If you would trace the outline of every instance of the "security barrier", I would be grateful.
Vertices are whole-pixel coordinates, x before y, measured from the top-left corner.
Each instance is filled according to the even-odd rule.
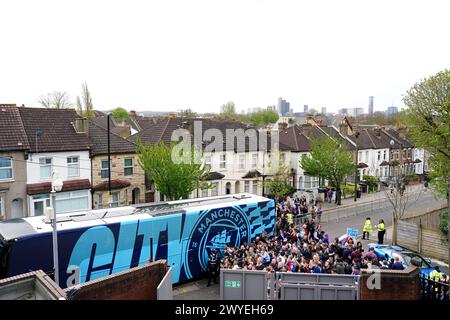
[[[269,273],[265,271],[235,270],[221,269],[220,286],[220,296],[221,300],[360,300],[360,295],[359,276],[327,274],[317,274],[285,272]]]

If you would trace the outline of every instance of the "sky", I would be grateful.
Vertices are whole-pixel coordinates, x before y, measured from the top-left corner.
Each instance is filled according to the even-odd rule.
[[[174,111],[189,108],[201,113],[219,111],[222,104],[233,100],[238,111],[276,104],[279,96],[287,99],[295,111],[302,111],[305,104],[319,111],[322,106],[335,113],[339,108],[363,107],[367,112],[368,96],[374,96],[375,111],[384,110],[390,105],[403,106],[402,97],[414,83],[450,66],[450,49],[448,15],[450,11],[450,0],[409,1],[399,0],[362,1],[358,0],[271,1],[267,0],[187,0],[137,1],[64,0],[14,1],[0,0],[0,102],[38,106],[37,98],[52,91],[66,91],[74,102],[81,91],[81,82],[88,82],[95,109],[104,110],[119,106],[132,110]]]

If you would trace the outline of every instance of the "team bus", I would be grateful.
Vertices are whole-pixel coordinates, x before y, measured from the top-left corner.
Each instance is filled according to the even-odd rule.
[[[209,253],[212,249],[223,250],[228,242],[236,246],[250,242],[264,231],[273,235],[276,217],[274,200],[251,194],[243,193],[231,195],[129,206],[125,207],[95,210],[57,215],[59,272],[60,286],[64,288],[95,279],[141,265],[150,261],[165,259],[172,268],[174,284],[198,277],[206,270]],[[0,222],[0,279],[40,269],[49,274],[53,272],[52,229],[51,221],[43,216],[37,216]]]

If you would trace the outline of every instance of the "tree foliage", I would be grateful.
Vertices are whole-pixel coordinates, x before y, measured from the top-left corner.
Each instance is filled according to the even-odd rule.
[[[430,154],[429,163],[431,170],[431,186],[441,195],[448,198],[448,182],[450,170],[450,70],[445,70],[421,81],[408,90],[406,95],[403,100],[408,109],[408,134],[416,146],[423,148]]]
[[[262,127],[271,124],[276,123],[279,118],[279,116],[277,112],[272,110],[262,110],[248,114],[243,120],[244,123],[249,123],[257,127]]]
[[[343,143],[330,138],[324,137],[325,138],[313,139],[311,141],[311,150],[310,155],[303,156],[300,160],[300,165],[306,175],[318,177],[326,179],[336,188],[336,202],[339,206],[341,203],[341,186],[346,176],[354,172],[355,166],[352,161],[352,154],[348,151]]]
[[[174,154],[175,142],[168,146],[161,142],[155,145],[144,145],[138,142],[138,161],[148,178],[154,182],[157,190],[169,200],[173,200],[186,199],[196,188],[205,189],[212,187],[206,180],[208,174],[208,170],[201,163],[198,158],[200,153],[195,151],[194,147],[191,148],[189,154],[181,154],[177,155],[189,160],[179,164],[178,161],[174,161]]]
[[[236,113],[236,108],[234,102],[230,101],[221,106],[221,111],[219,115],[217,116],[221,119],[226,120],[239,120],[239,116],[237,112]]]
[[[129,114],[127,110],[121,107],[117,107],[111,113],[113,118],[119,120],[125,120],[129,118]]]
[[[190,108],[186,108],[188,109],[183,109],[179,110],[178,115],[179,117],[190,118],[197,118],[198,116],[199,115]]]
[[[82,88],[81,99],[78,95],[77,98],[77,110],[80,116],[87,117],[93,117],[95,116],[93,103],[92,102],[92,98],[86,82],[85,82],[83,83],[82,84]]]
[[[289,169],[286,165],[280,164],[277,170],[268,181],[264,182],[264,187],[267,188],[270,194],[283,198],[295,192],[295,188],[291,186],[290,179],[290,174]]]
[[[72,103],[70,101],[69,95],[65,92],[58,91],[54,91],[44,96],[40,96],[38,99],[38,103],[42,105],[42,106],[46,108],[63,109],[72,107]]]

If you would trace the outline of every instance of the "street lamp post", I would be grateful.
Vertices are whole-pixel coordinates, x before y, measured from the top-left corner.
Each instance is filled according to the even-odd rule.
[[[359,173],[358,168],[358,144],[357,139],[359,136],[359,131],[355,132],[355,143],[356,147],[355,158],[356,158],[355,163],[355,174],[354,185],[355,183],[354,192],[354,200],[356,203],[357,199],[357,177]]]
[[[51,222],[53,230],[52,236],[53,240],[53,253],[54,275],[54,279],[56,284],[60,285],[59,280],[59,267],[58,256],[59,256],[58,252],[57,229],[56,206],[56,192],[61,192],[63,185],[63,181],[59,177],[55,170],[52,175],[52,186],[51,195],[52,207],[48,208],[46,213],[48,218]]]

